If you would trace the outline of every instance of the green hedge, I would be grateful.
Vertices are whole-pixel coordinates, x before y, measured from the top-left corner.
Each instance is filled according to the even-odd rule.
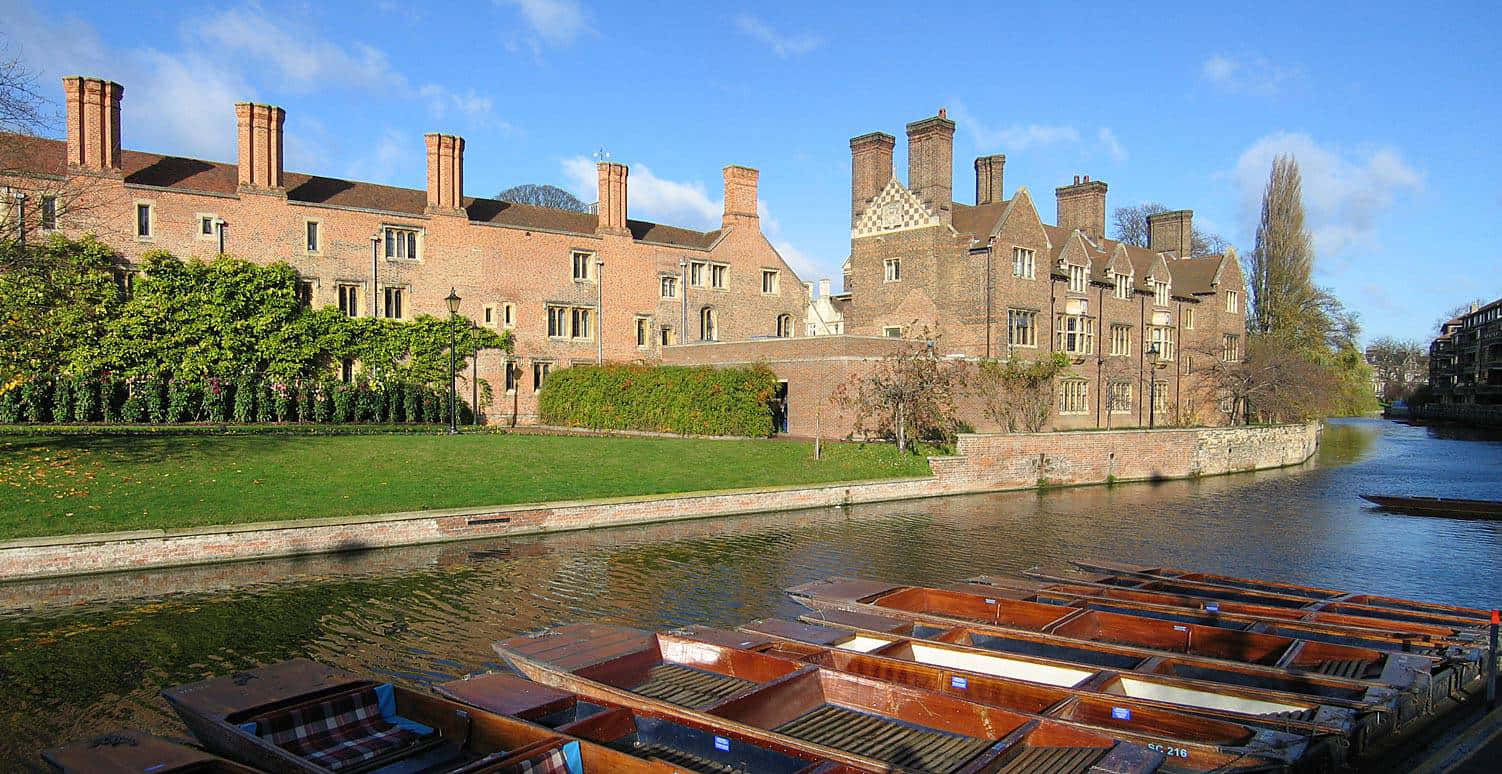
[[[543,421],[549,424],[604,429],[667,432],[692,435],[766,437],[773,434],[771,403],[778,382],[771,370],[763,366],[728,368],[611,364],[575,366],[552,373],[542,387],[539,406]]]

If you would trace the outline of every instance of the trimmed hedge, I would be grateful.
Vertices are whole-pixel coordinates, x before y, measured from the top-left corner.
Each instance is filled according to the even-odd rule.
[[[771,402],[778,382],[772,371],[764,366],[730,368],[611,364],[574,366],[554,372],[544,383],[538,403],[543,421],[549,424],[601,429],[667,432],[689,435],[767,437],[773,434]]]

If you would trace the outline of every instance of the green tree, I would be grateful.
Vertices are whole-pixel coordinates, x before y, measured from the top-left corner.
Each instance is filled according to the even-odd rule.
[[[109,247],[89,237],[76,243],[56,235],[42,244],[31,244],[22,249],[16,241],[0,241],[0,323],[0,389],[45,374],[59,373],[72,376],[85,372],[88,366],[79,345],[101,340],[124,302],[116,277],[117,256]]]
[[[894,438],[899,450],[906,450],[914,440],[923,439],[952,442],[958,429],[955,400],[965,384],[964,374],[956,362],[938,356],[936,340],[917,340],[879,360],[873,369],[837,387],[833,397],[835,402],[854,411],[856,433]]]
[[[1055,386],[1057,378],[1069,370],[1069,358],[1062,353],[1055,353],[1045,358],[1039,359],[1024,358],[1014,354],[1005,361],[989,360],[980,363],[979,372],[970,385],[971,392],[982,399],[986,416],[1009,431],[1041,432],[1047,425],[1055,405]]]

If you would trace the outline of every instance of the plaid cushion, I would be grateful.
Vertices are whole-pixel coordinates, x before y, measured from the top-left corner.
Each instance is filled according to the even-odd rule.
[[[566,758],[562,748],[555,748],[533,758],[505,768],[502,774],[569,774],[570,770],[567,764]]]
[[[416,731],[394,724],[382,717],[376,692],[372,686],[356,691],[331,697],[322,701],[258,719],[257,733],[271,743],[315,764],[335,771],[357,765],[413,744],[422,738]]]

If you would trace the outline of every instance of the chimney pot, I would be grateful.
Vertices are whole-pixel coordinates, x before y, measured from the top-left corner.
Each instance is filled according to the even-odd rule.
[[[598,173],[597,233],[604,235],[631,236],[627,223],[628,168],[625,164],[603,161],[597,164]]]
[[[235,103],[238,133],[238,184],[242,191],[275,193],[283,191],[283,130],[286,112],[280,107],[247,102]]]
[[[736,165],[730,165],[723,168],[723,205],[722,228],[728,229],[737,224],[746,224],[759,230],[759,218],[757,206],[759,172],[755,169]]]
[[[850,139],[852,163],[852,200],[851,221],[853,226],[868,204],[887,184],[893,178],[893,149],[895,145],[895,137],[878,131]]]
[[[1003,181],[1004,166],[1006,157],[1001,154],[978,157],[974,163],[976,188],[975,203],[979,205],[999,202],[1004,200]]]
[[[465,140],[460,136],[437,133],[429,133],[424,136],[427,153],[427,202],[426,211],[431,214],[463,215],[464,192],[463,188]]]
[[[122,88],[118,83],[90,77],[70,76],[62,79],[65,93],[67,125],[67,164],[71,167],[92,171],[118,173],[121,168],[121,143],[120,136]]]
[[[946,225],[952,220],[953,139],[955,124],[943,114],[908,124],[909,162],[908,187]]]
[[[818,283],[819,289],[819,295],[826,298],[831,295],[831,280],[827,278],[821,278]]]
[[[1078,229],[1097,242],[1104,237],[1106,214],[1106,183],[1076,176],[1074,184],[1056,188],[1057,212],[1057,225],[1066,231]]]

